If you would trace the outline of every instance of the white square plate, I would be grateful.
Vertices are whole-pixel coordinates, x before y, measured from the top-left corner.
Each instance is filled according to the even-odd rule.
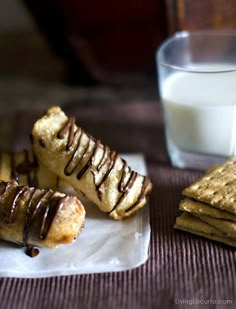
[[[26,255],[23,248],[11,243],[0,241],[0,255],[1,259],[0,266],[0,277],[15,277],[34,278],[55,276],[104,272],[121,271],[131,269],[139,266],[147,260],[150,237],[149,210],[147,205],[129,218],[122,221],[115,221],[107,217],[107,215],[99,211],[97,207],[87,202],[83,202],[86,208],[86,220],[85,227],[78,239],[73,244],[69,245],[61,246],[55,249],[40,248],[40,254],[33,258]],[[146,174],[146,168],[143,156],[138,154],[132,155],[122,155],[133,169],[144,175]]]

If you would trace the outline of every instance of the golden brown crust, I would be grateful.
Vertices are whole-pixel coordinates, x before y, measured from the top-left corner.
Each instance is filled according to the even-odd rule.
[[[70,196],[63,193],[55,192],[51,190],[42,190],[31,187],[17,185],[15,182],[8,182],[0,181],[0,238],[6,240],[26,245],[34,245],[46,247],[55,247],[61,244],[71,243],[76,238],[77,238],[84,223],[85,215],[84,207],[76,197]]]
[[[184,231],[200,236],[223,243],[230,246],[236,247],[236,240],[232,238],[229,238],[228,235],[217,228],[203,221],[199,218],[185,212],[182,215],[176,219],[175,228]]]
[[[220,165],[211,172],[210,172],[205,175],[200,179],[190,186],[183,190],[183,195],[188,197],[205,203],[211,206],[231,213],[236,215],[236,158],[231,158],[224,163]]]
[[[32,186],[43,189],[48,188],[55,190],[59,189],[63,191],[72,187],[64,181],[59,178],[56,174],[52,172],[45,166],[40,162],[39,162],[34,154],[32,149],[25,150],[20,152],[10,152],[0,153],[0,179],[7,182],[11,181],[15,182],[21,185]]]
[[[199,216],[207,216],[218,219],[222,219],[231,221],[236,222],[236,217],[234,214],[218,209],[204,203],[193,200],[188,198],[184,198],[179,204],[179,208],[181,211],[185,211],[194,215]]]
[[[183,190],[183,195],[186,197],[180,202],[179,209],[184,212],[176,220],[175,228],[187,231],[211,239],[219,241],[232,246],[236,246],[236,158],[232,158],[221,164],[208,169],[204,176]]]
[[[146,204],[146,195],[151,191],[152,185],[149,178],[141,175],[132,170],[122,158],[115,152],[85,132],[75,124],[75,117],[68,118],[59,107],[51,107],[44,116],[35,123],[32,133],[34,150],[39,160],[53,172],[66,181],[71,184],[75,191],[83,193],[103,211],[109,213],[112,218],[117,219],[121,219],[130,215]]]

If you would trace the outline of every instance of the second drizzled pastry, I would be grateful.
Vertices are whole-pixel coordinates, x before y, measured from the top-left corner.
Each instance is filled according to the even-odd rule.
[[[84,224],[85,214],[84,208],[80,201],[74,196],[67,195],[64,193],[57,192],[50,189],[37,189],[33,187],[21,186],[13,182],[5,182],[0,179],[0,239],[22,244],[26,246],[33,245],[44,247],[57,247],[58,245],[72,243],[75,238],[77,238]]]
[[[60,191],[64,191],[71,187],[71,186],[61,179],[54,173],[50,171],[47,167],[39,162],[36,157],[32,150],[26,150],[19,152],[6,152],[4,153],[0,152],[0,179],[7,182],[10,181],[18,183],[20,185],[25,185],[42,189],[49,188]]]
[[[92,201],[103,211],[108,213],[115,219],[121,219],[130,215],[137,210],[145,205],[146,201],[146,196],[150,191],[152,186],[149,178],[141,175],[131,169],[123,159],[114,151],[110,150],[110,148],[88,134],[75,124],[75,117],[68,118],[59,107],[53,107],[48,110],[46,114],[34,124],[32,134],[34,151],[39,160],[60,177],[66,180],[76,191],[84,194]]]

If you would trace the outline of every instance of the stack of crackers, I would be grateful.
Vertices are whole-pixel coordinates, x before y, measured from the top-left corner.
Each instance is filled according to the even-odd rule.
[[[206,173],[202,178],[183,190],[184,199],[180,203],[179,208],[183,213],[176,219],[175,228],[185,231],[224,243],[228,245],[236,247],[236,158],[231,158],[221,165]]]

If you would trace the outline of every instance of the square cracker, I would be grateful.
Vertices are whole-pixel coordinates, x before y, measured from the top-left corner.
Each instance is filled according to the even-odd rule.
[[[235,240],[236,242],[236,223],[231,221],[219,219],[217,219],[207,216],[200,216],[199,218],[203,221],[214,227],[218,229],[225,234],[230,238]]]
[[[220,165],[211,172],[210,172],[205,175],[200,179],[188,187],[184,189],[182,193],[186,196],[198,201],[206,203],[213,207],[229,212],[236,215],[236,158],[231,158],[224,163]]]
[[[236,222],[236,215],[233,214],[210,206],[202,202],[199,202],[188,198],[184,198],[180,203],[179,205],[179,209],[187,212],[197,216],[206,216],[217,219],[222,219],[231,221]]]
[[[184,212],[181,216],[176,219],[175,228],[181,230],[200,236],[226,244],[230,246],[236,247],[236,240],[227,237],[227,235],[217,228],[203,221],[199,218],[188,213]]]

